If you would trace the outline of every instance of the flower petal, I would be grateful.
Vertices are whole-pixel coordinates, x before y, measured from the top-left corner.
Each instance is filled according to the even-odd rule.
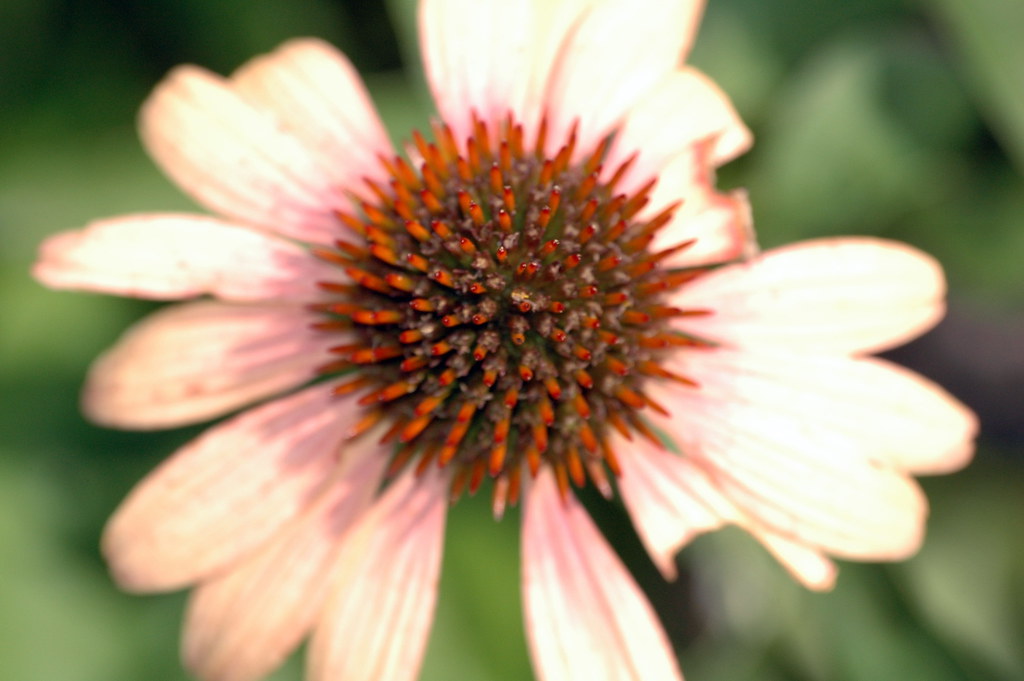
[[[820,551],[801,542],[792,540],[780,534],[753,527],[752,532],[775,557],[802,585],[811,590],[824,591],[832,589],[835,583],[838,571],[836,565]]]
[[[83,410],[96,422],[120,428],[147,429],[174,427],[207,420],[258,400],[287,390],[315,377],[317,365],[328,360],[327,347],[338,340],[309,328],[314,318],[301,307],[278,305],[236,305],[210,301],[200,301],[169,307],[151,315],[128,330],[116,345],[95,361],[83,392]]]
[[[523,64],[531,61],[536,1],[485,3],[474,0],[425,0],[419,7],[420,39],[425,71],[439,111],[460,144],[473,132],[472,113],[490,124],[501,121],[510,111],[518,114],[522,109],[527,83],[522,72]]]
[[[796,352],[871,353],[891,348],[917,336],[936,324],[944,312],[945,281],[940,266],[929,256],[911,247],[882,239],[845,237],[807,241],[763,253],[749,262],[728,266],[701,277],[680,291],[672,304],[713,311],[709,316],[686,318],[678,327],[689,333],[730,346],[760,349],[771,348]]]
[[[419,478],[410,470],[393,483],[380,499],[346,535],[332,576],[335,592],[326,605],[311,641],[309,651],[309,677],[315,681],[413,681],[417,678],[431,627],[438,586],[448,494],[446,478],[434,470]]]
[[[46,285],[62,289],[83,289],[112,294],[154,299],[178,299],[210,294],[226,300],[243,301],[276,299],[287,300],[308,300],[319,294],[316,282],[336,278],[336,269],[319,262],[297,245],[248,228],[197,215],[161,214],[140,214],[95,221],[83,229],[54,235],[43,243],[33,274]]]
[[[547,85],[547,99],[551,139],[561,144],[578,121],[579,153],[589,153],[657,83],[677,69],[689,51],[703,10],[703,2],[696,0],[611,0],[594,4],[584,13],[563,44]]]
[[[928,506],[919,487],[902,473],[866,460],[856,439],[796,413],[782,413],[770,406],[728,399],[699,389],[669,393],[663,386],[651,385],[647,391],[673,414],[671,419],[651,418],[678,443],[684,454],[706,470],[723,493],[756,523],[786,537],[843,557],[865,560],[902,560],[920,548]]]
[[[257,109],[231,88],[227,81],[197,67],[185,66],[174,69],[146,101],[140,114],[140,134],[145,147],[164,171],[189,195],[215,212],[304,241],[328,243],[336,233],[339,222],[333,211],[349,206],[340,189],[331,185],[331,173],[303,143],[288,131],[270,112]]]
[[[619,441],[614,448],[622,467],[622,474],[618,481],[619,491],[641,539],[655,564],[667,579],[675,579],[677,575],[675,556],[679,549],[698,534],[719,528],[726,522],[737,520],[741,514],[694,462],[660,448],[645,438],[639,437],[632,442]]]
[[[672,73],[656,86],[629,111],[604,164],[607,174],[613,174],[618,166],[639,151],[639,155],[616,186],[616,192],[632,193],[653,178],[657,177],[670,162],[682,155],[693,162],[699,160],[703,167],[694,168],[690,176],[708,175],[709,169],[719,166],[746,151],[752,143],[752,134],[739,117],[727,96],[706,76],[694,68],[683,68]],[[707,149],[699,158],[689,152],[700,144]]]
[[[561,500],[549,469],[539,474],[526,499],[523,535],[523,587],[526,628],[536,674],[541,681],[637,681],[682,679],[668,641],[651,607],[634,581],[602,537],[580,504],[570,495]]]
[[[267,675],[276,668],[310,630],[322,607],[329,585],[327,578],[342,535],[370,504],[379,484],[387,459],[375,442],[365,440],[347,447],[333,482],[317,502],[255,555],[223,575],[201,584],[191,596],[185,622],[183,652],[186,665],[195,676],[209,681],[254,681]]]
[[[134,489],[110,520],[103,537],[103,549],[116,580],[124,588],[136,591],[177,589],[206,576],[255,549],[298,514],[329,484],[340,444],[356,413],[354,400],[333,398],[329,389],[319,385],[251,410],[211,429],[169,458]]]
[[[273,53],[250,60],[231,77],[231,84],[247,99],[263,109],[270,111],[317,157],[333,182],[348,189],[358,190],[365,176],[387,185],[387,172],[377,157],[393,153],[391,144],[362,80],[347,58],[330,45],[320,40],[306,38],[286,42]]]
[[[700,160],[708,153],[706,147],[697,146],[691,153],[678,156],[659,174],[658,182],[652,191],[647,207],[638,215],[638,219],[651,219],[674,204],[681,202],[666,225],[656,233],[650,249],[656,251],[675,247],[684,242],[693,241],[688,247],[670,255],[661,261],[665,268],[680,268],[721,264],[732,260],[752,258],[758,251],[749,201],[745,190],[735,190],[729,193],[721,193],[716,190],[706,161]]]
[[[834,431],[855,445],[863,460],[920,474],[947,473],[963,467],[970,459],[978,425],[973,413],[938,386],[919,375],[881,359],[758,353],[721,349],[678,353],[666,367],[696,380],[701,387],[694,399],[711,400],[724,405],[741,403],[794,418],[801,418]]]

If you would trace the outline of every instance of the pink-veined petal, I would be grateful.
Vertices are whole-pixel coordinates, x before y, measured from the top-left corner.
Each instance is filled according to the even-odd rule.
[[[741,514],[694,462],[657,446],[645,438],[637,437],[631,442],[617,440],[614,449],[622,467],[622,474],[618,481],[619,491],[641,539],[655,564],[667,579],[676,579],[675,555],[683,546],[698,534],[719,528],[725,523],[737,521]]]
[[[704,166],[693,170],[690,175],[708,175],[710,170],[745,152],[752,144],[752,135],[739,117],[725,93],[704,74],[693,68],[684,68],[672,73],[656,86],[629,111],[604,164],[606,175],[615,172],[619,165],[638,152],[636,159],[616,186],[616,192],[632,193],[653,178],[658,177],[666,166],[681,155],[692,162],[699,160]],[[688,152],[700,144],[706,150],[698,157]]]
[[[315,318],[301,307],[273,304],[243,305],[204,300],[173,306],[152,314],[130,328],[114,346],[94,362],[83,393],[83,410],[96,422],[120,428],[145,429],[174,427],[207,420],[306,382],[316,377],[316,367],[329,359],[326,348],[338,340],[309,327]]]
[[[687,318],[677,326],[689,333],[733,347],[760,349],[769,348],[798,352],[871,353],[899,345],[931,328],[944,314],[945,283],[941,267],[929,256],[907,245],[881,239],[844,237],[807,241],[766,252],[750,261],[721,268],[700,278],[678,292],[673,304],[713,311],[708,316]]]
[[[334,211],[349,206],[341,188],[332,185],[330,172],[319,163],[319,159],[270,112],[257,108],[232,89],[227,81],[192,65],[175,68],[145,102],[140,114],[140,135],[147,150],[165,172],[190,196],[217,213],[304,241],[327,243],[335,236],[339,222]]]
[[[138,214],[95,221],[83,229],[53,235],[43,243],[33,273],[43,284],[60,289],[81,289],[120,295],[163,300],[188,298],[206,294],[233,301],[274,300],[308,300],[320,294],[315,282],[337,278],[337,270],[315,259],[304,249],[294,244],[245,227],[198,215],[172,214]]]
[[[386,185],[389,176],[377,156],[393,154],[392,146],[362,80],[347,58],[330,45],[320,40],[307,38],[288,41],[272,53],[250,60],[231,77],[230,82],[246,99],[271,112],[316,156],[334,183],[349,190],[366,192],[361,179],[367,177]]]
[[[689,51],[703,10],[703,2],[694,0],[609,0],[590,6],[573,27],[562,47],[547,86],[546,96],[550,125],[550,139],[560,144],[566,139],[571,128],[578,123],[579,154],[587,153],[622,120],[625,115],[660,81],[678,68]]]
[[[193,583],[257,548],[309,504],[328,482],[339,457],[339,446],[357,413],[354,400],[332,397],[330,389],[320,385],[253,409],[212,428],[172,456],[146,478],[130,494],[111,519],[103,536],[103,549],[116,580],[124,588],[136,591],[171,590]]]
[[[526,631],[537,677],[542,681],[682,681],[673,652],[650,604],[576,499],[570,494],[562,501],[550,471],[543,469],[527,493],[523,533],[523,587]]]
[[[414,681],[418,675],[432,622],[438,587],[448,498],[446,477],[434,470],[419,478],[410,470],[394,481],[380,499],[345,536],[332,576],[334,590],[315,629],[309,648],[309,676],[314,681]]]
[[[328,575],[342,535],[369,506],[380,482],[387,459],[374,440],[364,439],[343,448],[340,466],[327,490],[306,512],[255,554],[224,574],[201,584],[191,595],[184,628],[183,655],[186,666],[198,677],[208,681],[254,681],[264,677],[276,668],[310,630],[322,607],[329,585]]]
[[[522,68],[532,57],[535,5],[534,1],[518,2],[485,3],[474,0],[424,0],[419,9],[420,39],[425,71],[439,111],[460,144],[473,132],[472,113],[492,126],[503,119],[510,112],[518,113],[522,110],[526,84]]]
[[[978,427],[974,414],[940,387],[917,374],[881,359],[761,353],[723,348],[677,354],[665,367],[694,379],[701,387],[697,392],[682,387],[693,399],[712,400],[721,404],[744,404],[807,420],[837,433],[852,442],[864,460],[918,474],[947,473],[963,467],[969,461]]]
[[[782,413],[770,406],[726,399],[694,388],[671,392],[660,384],[646,388],[651,396],[671,412],[671,420],[652,415],[653,421],[677,442],[684,453],[707,471],[718,488],[758,525],[805,544],[842,557],[864,560],[900,560],[913,554],[921,544],[928,505],[919,487],[903,473],[866,460],[857,439],[796,413]]]

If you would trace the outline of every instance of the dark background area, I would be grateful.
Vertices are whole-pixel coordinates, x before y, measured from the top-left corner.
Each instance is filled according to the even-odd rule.
[[[902,565],[843,565],[835,592],[815,595],[798,587],[754,541],[734,530],[701,538],[681,553],[682,578],[666,585],[649,563],[620,508],[595,504],[595,513],[657,607],[677,646],[688,681],[1011,681],[1024,678],[1024,267],[1024,3],[1000,0],[712,0],[693,60],[721,83],[755,132],[756,148],[720,174],[723,186],[748,186],[764,246],[835,234],[873,234],[907,241],[939,257],[948,270],[950,317],[932,333],[890,356],[942,383],[978,411],[984,428],[975,464],[960,474],[923,481],[933,505],[928,541],[920,555]],[[396,141],[427,122],[432,110],[416,60],[414,2],[339,0],[5,0],[0,6],[0,456],[0,668],[4,677],[24,681],[108,681],[187,678],[176,658],[182,594],[142,597],[121,594],[109,580],[96,544],[106,518],[135,481],[199,430],[126,434],[93,427],[78,413],[78,391],[90,360],[152,304],[45,290],[27,276],[37,243],[48,234],[126,211],[192,209],[146,158],[134,134],[134,112],[169,67],[192,61],[224,74],[289,37],[315,34],[340,46],[363,74]],[[509,681],[531,678],[518,596],[518,514],[496,525],[479,501],[461,502],[451,516],[439,612],[422,677],[425,681]],[[277,681],[302,677],[298,658],[273,677]]]

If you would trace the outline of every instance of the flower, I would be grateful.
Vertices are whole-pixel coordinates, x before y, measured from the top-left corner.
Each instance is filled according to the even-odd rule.
[[[297,40],[250,62],[227,80],[190,65],[173,71],[142,107],[141,136],[152,157],[183,190],[218,216],[143,214],[103,220],[46,241],[34,274],[47,285],[164,300],[204,298],[163,309],[135,326],[91,369],[83,406],[97,422],[123,428],[165,428],[203,421],[256,405],[214,426],[168,460],[135,489],[110,521],[102,544],[116,580],[128,590],[154,591],[193,586],[184,633],[185,664],[203,680],[248,681],[269,673],[308,634],[311,679],[415,679],[431,627],[448,503],[490,481],[495,516],[522,500],[523,605],[534,664],[540,679],[680,680],[676,659],[652,609],[577,500],[572,487],[591,484],[608,497],[617,489],[654,561],[667,577],[674,576],[673,554],[692,536],[729,522],[746,528],[811,588],[828,588],[836,573],[829,557],[897,561],[919,546],[927,507],[910,473],[948,472],[967,463],[976,426],[972,414],[936,386],[871,354],[925,332],[943,313],[944,283],[937,263],[907,246],[872,238],[825,239],[756,254],[745,194],[715,191],[713,169],[747,149],[751,136],[717,86],[682,62],[695,32],[701,2],[546,2],[425,1],[419,10],[424,61],[440,117],[430,138],[415,133],[405,154],[395,154],[355,71],[342,55],[318,40]]]

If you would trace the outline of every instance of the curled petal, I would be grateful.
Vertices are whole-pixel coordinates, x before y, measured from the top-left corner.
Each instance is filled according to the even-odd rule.
[[[203,421],[296,386],[316,377],[316,368],[327,356],[326,349],[335,340],[310,328],[314,318],[300,307],[277,305],[235,305],[209,301],[199,301],[166,308],[147,317],[127,331],[115,346],[97,359],[91,369],[83,395],[83,408],[90,418],[101,424],[130,429],[168,428]]]
[[[316,681],[414,681],[418,675],[431,625],[437,594],[447,507],[447,480],[439,473],[432,471],[419,479],[410,470],[393,483],[378,501],[345,536],[332,577],[334,592],[324,608],[310,644],[310,678]]]
[[[307,300],[317,295],[316,281],[330,279],[334,272],[297,245],[248,228],[202,216],[178,214],[145,214],[119,217],[93,222],[84,229],[57,234],[44,242],[33,273],[44,284],[59,289],[82,289],[120,295],[163,300],[187,298],[207,294],[233,301],[274,300]]]
[[[358,74],[346,57],[322,40],[305,38],[288,41],[272,53],[250,60],[232,76],[231,83],[247,100],[272,113],[287,127],[288,132],[303,142],[308,150],[317,157],[333,182],[350,189],[358,189],[363,177],[387,181],[386,169],[378,160],[379,155],[392,153],[392,147],[367,91]]]
[[[897,346],[933,327],[944,313],[945,282],[941,268],[932,258],[907,245],[881,239],[848,237],[807,241],[766,252],[748,262],[724,267],[694,281],[679,294],[678,304],[714,311],[709,316],[688,318],[678,326],[684,331],[732,347],[840,353],[871,353]]]
[[[183,652],[186,665],[197,677],[211,681],[254,681],[265,676],[278,666],[308,632],[322,607],[328,585],[327,578],[342,535],[369,505],[380,482],[386,458],[372,440],[345,447],[334,482],[305,512],[254,555],[222,575],[202,583],[191,596],[185,622]]]
[[[198,67],[184,66],[174,69],[145,102],[140,114],[140,134],[146,148],[164,171],[190,196],[217,213],[303,241],[328,244],[337,231],[338,221],[333,211],[349,205],[339,189],[331,184],[331,173],[308,148],[269,111],[259,109],[230,87],[228,82]]]
[[[317,386],[251,410],[210,429],[172,456],[138,485],[113,515],[103,535],[103,549],[115,578],[122,587],[136,592],[177,589],[207,576],[254,550],[305,509],[330,480],[332,469],[336,466],[338,447],[356,412],[354,401],[334,399],[323,386]]]
[[[652,679],[669,681],[682,679],[668,641],[651,607],[632,578],[604,540],[580,504],[571,494],[561,499],[550,471],[544,468],[527,495],[522,539],[523,551],[523,590],[527,634],[537,677],[543,681],[646,681]]]

